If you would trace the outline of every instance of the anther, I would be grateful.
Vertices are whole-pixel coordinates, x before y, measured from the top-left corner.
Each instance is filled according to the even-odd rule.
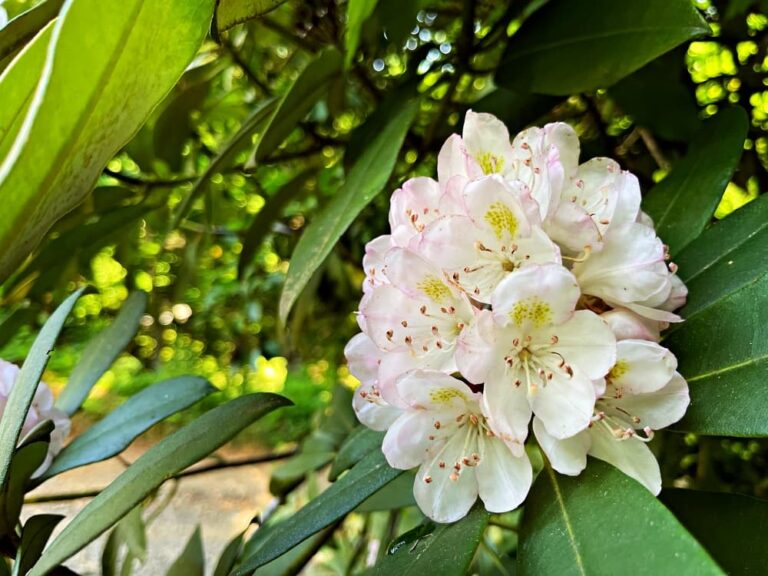
[[[434,428],[439,430],[441,428],[441,424],[440,421],[435,421],[434,424]]]
[[[431,483],[432,481],[432,477],[430,476],[425,476],[423,479],[423,481],[427,484]]]
[[[402,322],[401,320],[401,325],[405,328],[407,328],[408,324],[409,323],[405,320],[403,320]]]

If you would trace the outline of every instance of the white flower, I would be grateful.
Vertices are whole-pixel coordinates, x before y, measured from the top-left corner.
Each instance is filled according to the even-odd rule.
[[[365,280],[363,284],[363,292],[367,293],[377,286],[389,283],[383,271],[384,267],[384,259],[387,253],[394,245],[390,235],[382,235],[368,242],[365,247],[365,254],[363,258],[363,269],[365,273]]]
[[[466,384],[446,374],[427,371],[413,371],[401,377],[396,384],[400,395],[408,407],[388,430],[381,448],[391,466],[401,469],[408,469],[419,466],[414,485],[414,495],[421,510],[430,518],[439,522],[453,522],[465,516],[479,495],[488,511],[500,513],[513,510],[525,499],[532,481],[531,465],[525,453],[516,456],[491,430],[480,406],[480,394],[473,393]]]
[[[394,245],[402,247],[409,247],[413,238],[419,235],[425,226],[442,216],[461,213],[461,207],[458,196],[465,183],[465,178],[451,178],[442,188],[435,180],[425,177],[418,177],[406,181],[401,187],[392,194],[390,202],[389,221],[392,233],[392,241]]]
[[[51,434],[48,452],[44,461],[32,476],[37,478],[49,467],[55,455],[60,452],[69,433],[71,425],[69,417],[62,411],[54,406],[54,399],[50,389],[44,382],[40,382],[37,388],[30,408],[28,412],[21,431],[20,440],[41,422],[48,420],[53,422],[54,428]],[[9,395],[19,376],[20,368],[13,364],[0,359],[0,416],[5,411]]]
[[[605,387],[596,405],[592,424],[588,429],[572,437],[564,439],[554,438],[539,419],[534,419],[533,427],[537,440],[556,470],[564,474],[577,475],[585,468],[587,454],[608,462],[640,482],[656,495],[662,489],[658,463],[647,445],[655,430],[668,426],[682,418],[689,403],[688,385],[676,371],[677,361],[669,351],[655,343],[642,340],[624,340],[617,343],[617,361],[605,380]]]
[[[463,190],[461,196],[466,214],[442,217],[436,220],[424,230],[417,249],[425,258],[441,267],[451,279],[477,301],[487,303],[499,282],[510,273],[524,265],[560,262],[560,251],[539,226],[538,206],[521,185],[513,186],[496,176],[481,178],[470,183]]]
[[[523,442],[526,436],[531,413],[537,414],[553,437],[563,438],[571,436],[586,428],[590,423],[596,396],[592,380],[602,378],[616,361],[616,339],[606,324],[595,314],[587,310],[574,311],[580,294],[574,276],[560,265],[530,266],[510,275],[498,285],[492,299],[492,312],[481,312],[471,327],[461,337],[456,356],[457,364],[463,375],[473,383],[484,383],[483,403],[495,432],[509,442]]]

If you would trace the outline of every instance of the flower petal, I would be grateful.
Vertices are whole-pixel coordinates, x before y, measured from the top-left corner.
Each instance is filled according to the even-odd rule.
[[[363,286],[363,290],[367,293],[376,286],[389,283],[384,273],[385,257],[387,253],[393,246],[392,237],[388,235],[382,235],[368,242],[365,247],[365,253],[362,264],[366,277]]]
[[[667,349],[654,342],[633,339],[617,342],[617,357],[616,364],[611,370],[609,378],[612,386],[623,394],[634,395],[654,392],[665,386],[671,379],[677,367],[677,358]]]
[[[484,438],[480,437],[479,442],[481,459],[475,470],[479,494],[489,512],[498,513],[508,512],[515,509],[523,502],[529,491],[532,480],[532,469],[527,453],[517,456],[500,440],[496,438]]]
[[[386,402],[382,397],[380,390],[374,384],[367,384],[363,383],[355,390],[353,398],[353,408],[359,421],[364,425],[374,430],[380,431],[384,431],[388,429],[402,413],[402,411]]]
[[[485,383],[482,401],[483,412],[487,417],[492,431],[511,448],[516,455],[522,454],[524,442],[528,433],[528,426],[531,416],[531,406],[528,399],[526,387],[522,384],[524,376],[517,367],[504,370],[497,370],[489,374],[489,379]]]
[[[675,373],[669,382],[661,388],[653,392],[644,394],[626,396],[614,402],[625,411],[639,418],[636,428],[649,427],[654,430],[666,427],[680,420],[685,413],[690,402],[689,392],[687,383],[680,374]]]
[[[592,442],[589,452],[590,455],[609,463],[636,480],[656,495],[661,491],[661,477],[658,462],[646,444],[635,438],[620,440],[616,439],[606,428],[600,425],[595,425],[589,430]]]
[[[466,112],[462,136],[467,150],[484,174],[507,174],[511,167],[511,157],[512,149],[509,133],[504,123],[494,116],[487,113],[476,113],[470,110]]]
[[[404,375],[397,380],[396,385],[399,395],[412,409],[428,409],[437,413],[453,416],[467,412],[471,405],[477,405],[480,395],[475,393],[463,382],[447,374],[429,370],[414,370]]]
[[[399,416],[389,427],[382,443],[382,451],[391,467],[406,470],[422,464],[429,456],[430,448],[436,443],[442,446],[450,436],[442,434],[438,439],[434,433],[433,415],[425,411],[408,411]],[[430,436],[435,437],[431,441]]]
[[[541,420],[549,434],[556,438],[561,439],[573,436],[589,426],[593,412],[596,399],[595,387],[590,379],[574,365],[572,377],[561,371],[553,371],[553,377],[543,386],[539,386],[534,393],[529,395],[533,413]]]
[[[660,328],[658,322],[643,317],[627,309],[617,308],[604,313],[600,315],[609,326],[618,340],[633,339],[640,339],[658,342],[660,339]]]
[[[441,208],[441,199],[443,195],[443,191],[437,181],[427,177],[417,177],[408,180],[392,194],[390,201],[389,219],[393,241],[397,246],[407,247],[411,239],[422,231],[424,227],[442,215]]]
[[[533,430],[539,446],[544,452],[555,470],[563,474],[575,476],[583,471],[587,463],[587,453],[591,444],[590,434],[585,430],[569,438],[558,439],[549,434],[539,417],[533,417]]]

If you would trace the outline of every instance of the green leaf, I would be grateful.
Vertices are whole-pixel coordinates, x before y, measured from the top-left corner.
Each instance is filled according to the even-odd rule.
[[[306,190],[308,182],[315,176],[318,169],[311,167],[297,175],[276,191],[257,214],[245,234],[243,241],[243,247],[239,257],[238,270],[238,275],[242,278],[265,238],[270,233],[270,225],[279,218],[286,205]]]
[[[160,421],[192,405],[216,390],[206,379],[199,377],[188,376],[175,378],[160,382],[138,392],[101,420],[90,427],[64,448],[43,476],[43,481],[65,471],[109,458],[123,451],[134,439]]]
[[[153,150],[156,157],[166,162],[173,172],[178,172],[182,169],[183,151],[184,145],[194,134],[194,127],[192,121],[192,114],[196,111],[200,110],[210,89],[210,83],[206,80],[182,87],[177,87],[176,91],[167,97],[163,110],[157,119],[152,130],[153,142]]]
[[[768,527],[768,502],[741,495],[676,489],[662,491],[660,498],[664,503],[708,551],[729,575],[752,575],[757,576],[764,574],[768,561],[768,549],[764,544],[764,536]]]
[[[335,458],[329,474],[329,480],[333,482],[344,472],[356,464],[371,452],[380,449],[383,439],[385,433],[375,431],[363,426],[358,426],[344,442],[340,448]]]
[[[42,576],[55,566],[73,555],[115,523],[170,477],[203,458],[235,436],[240,431],[267,413],[291,403],[285,398],[270,393],[260,393],[243,396],[211,410],[181,429],[168,436],[145,453],[87,505],[67,526],[47,549],[40,560],[33,568],[28,576]]]
[[[169,569],[165,576],[203,576],[205,559],[204,555],[201,531],[199,525],[193,533],[182,552]]]
[[[243,549],[245,532],[241,532],[228,543],[222,552],[220,556],[214,571],[213,576],[228,576],[234,567]]]
[[[49,436],[44,440],[34,441],[21,447],[15,451],[9,471],[8,480],[0,494],[0,535],[14,534],[22,507],[25,493],[32,474],[42,465],[48,452]]]
[[[335,483],[289,518],[272,527],[262,544],[253,554],[244,559],[234,576],[244,576],[273,560],[314,534],[331,525],[351,511],[369,496],[402,473],[403,471],[390,468],[381,452],[377,451],[366,457]]]
[[[429,521],[399,537],[389,545],[386,555],[373,567],[372,576],[388,576],[394,574],[401,576],[413,576],[427,574],[433,574],[463,576],[467,571],[487,525],[490,516],[481,504],[477,503],[464,519],[451,524],[437,524]]]
[[[0,31],[0,60],[2,60],[29,42],[53,19],[57,16],[65,0],[45,0],[19,15],[5,25]]]
[[[307,226],[293,253],[279,304],[280,318],[284,324],[294,303],[314,272],[320,267],[336,243],[361,210],[386,186],[394,168],[401,146],[418,109],[418,102],[412,101],[402,107],[383,130],[376,135],[352,168],[344,184],[324,210]]]
[[[39,82],[45,60],[48,46],[52,33],[53,25],[49,25],[43,31],[33,38],[27,46],[11,63],[0,78],[0,92],[3,96],[3,105],[0,109],[0,162],[6,157],[22,125]]]
[[[547,465],[537,478],[527,499],[523,514],[518,553],[518,574],[546,574],[570,575],[635,573],[689,575],[723,574],[706,552],[663,505],[645,488],[610,465],[589,458],[587,469],[577,477],[559,476]]]
[[[471,109],[476,112],[483,112],[493,114],[504,122],[511,134],[515,134],[540,118],[564,100],[562,98],[538,95],[527,93],[519,92],[503,88],[497,88],[472,104]]]
[[[274,110],[277,104],[276,99],[269,99],[263,101],[253,110],[237,132],[224,146],[217,156],[213,158],[208,166],[198,179],[178,210],[171,228],[176,228],[187,214],[195,201],[207,189],[211,177],[234,161],[238,153],[250,144],[252,135],[261,124]]]
[[[32,517],[27,520],[22,530],[20,544],[18,548],[12,574],[14,576],[24,576],[40,556],[48,540],[54,529],[65,516],[52,514],[41,514]]]
[[[23,364],[18,377],[10,393],[0,421],[0,487],[6,484],[11,461],[27,414],[30,408],[36,390],[48,361],[49,355],[68,315],[85,288],[81,288],[69,296],[56,310],[47,321],[36,338]]]
[[[379,0],[349,0],[347,7],[347,21],[345,29],[345,67],[349,69],[359,45],[361,30],[364,23],[373,12]]]
[[[219,33],[223,32],[236,25],[261,16],[280,6],[286,0],[219,0],[215,14],[215,28]]]
[[[253,576],[283,576],[303,573],[302,569],[322,546],[327,542],[339,524],[335,524],[315,534],[289,550],[279,557],[258,569],[253,574]]]
[[[689,142],[701,125],[698,108],[693,90],[689,88],[690,79],[685,63],[686,52],[683,47],[661,56],[613,86],[608,92],[627,114],[631,115],[637,125],[650,129],[656,135],[666,140]]]
[[[86,399],[92,388],[132,340],[138,329],[147,304],[148,296],[144,291],[137,291],[129,295],[112,324],[92,339],[89,343],[71,374],[56,404],[58,408],[70,415],[74,414]]]
[[[96,0],[67,0],[54,25],[52,41],[42,78],[18,136],[9,154],[0,165],[0,197],[5,200],[0,219],[0,281],[6,278],[39,242],[54,222],[82,201],[92,189],[104,165],[133,135],[175,83],[195,55],[207,32],[216,0],[148,2],[141,0],[125,0],[115,4]]]
[[[370,496],[356,508],[355,512],[367,512],[391,510],[403,508],[416,505],[415,499],[413,493],[413,489],[415,478],[415,472],[411,471],[401,475]]]
[[[622,2],[611,0],[570,0],[549,2],[527,19],[510,40],[496,74],[496,83],[511,88],[518,87],[532,92],[555,95],[564,95],[608,87],[654,59],[689,39],[709,33],[708,25],[688,0],[626,0]]]
[[[644,199],[643,208],[653,218],[657,233],[669,247],[670,254],[674,256],[701,233],[710,221],[726,187],[741,157],[749,123],[745,111],[739,107],[724,109],[714,117],[703,124],[690,146],[686,157],[675,166],[670,175],[648,192]]]
[[[340,73],[342,66],[342,56],[335,48],[328,48],[316,56],[302,71],[287,91],[272,115],[260,136],[249,159],[246,163],[245,170],[252,170],[276,150],[314,106],[327,90],[331,82]]]
[[[312,472],[321,468],[331,462],[334,456],[334,452],[330,451],[307,451],[306,450],[293,456],[274,470],[270,478],[269,489],[271,493],[277,496],[282,496],[287,494],[302,482],[307,475]]]

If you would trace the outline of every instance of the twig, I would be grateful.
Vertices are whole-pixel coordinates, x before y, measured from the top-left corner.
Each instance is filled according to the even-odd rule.
[[[645,128],[638,127],[639,134],[649,152],[660,169],[667,171],[670,169],[670,162],[665,158],[652,134]]]

